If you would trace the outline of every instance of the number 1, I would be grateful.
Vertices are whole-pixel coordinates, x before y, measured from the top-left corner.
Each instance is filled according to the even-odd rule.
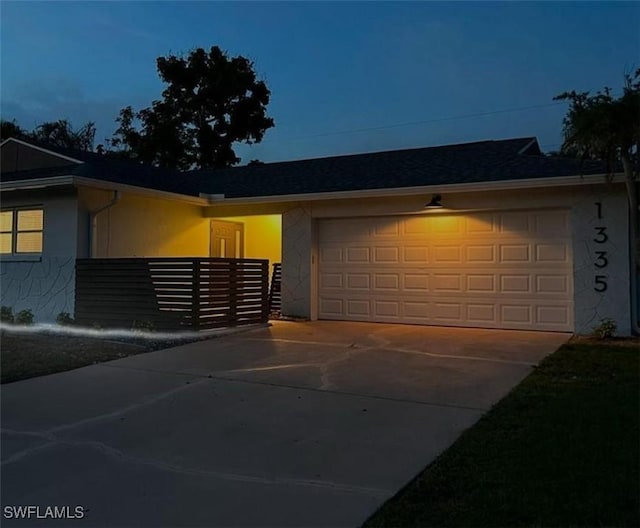
[[[600,202],[596,202],[595,204],[597,208],[597,217],[598,219],[602,219],[602,203]]]

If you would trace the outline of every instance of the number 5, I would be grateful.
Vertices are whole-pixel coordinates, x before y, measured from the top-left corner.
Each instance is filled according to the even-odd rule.
[[[595,278],[595,283],[594,290],[597,292],[603,292],[607,290],[608,285],[606,281],[607,277],[608,276],[602,275],[596,275]]]

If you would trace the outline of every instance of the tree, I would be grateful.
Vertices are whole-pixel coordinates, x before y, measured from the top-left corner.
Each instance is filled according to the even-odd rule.
[[[582,159],[601,159],[606,162],[607,178],[611,179],[616,171],[616,167],[622,164],[630,210],[630,219],[632,231],[632,243],[637,245],[638,233],[638,204],[637,189],[640,164],[640,68],[633,75],[625,74],[622,96],[615,98],[608,87],[592,96],[587,92],[579,93],[575,91],[566,92],[556,96],[553,100],[568,100],[570,105],[563,122],[563,130],[564,140],[561,150],[563,154],[576,156]]]
[[[11,137],[15,138],[24,139],[28,137],[29,133],[25,130],[21,128],[15,120],[10,121],[4,120],[0,120],[0,142]]]
[[[264,82],[257,80],[253,62],[241,56],[231,57],[215,45],[208,52],[201,48],[193,49],[185,58],[172,55],[157,58],[158,75],[167,86],[162,93],[162,99],[153,101],[151,106],[135,112],[131,106],[123,108],[116,120],[118,128],[108,143],[114,149],[125,153],[131,158],[158,166],[181,169],[227,167],[240,162],[232,147],[235,142],[259,143],[268,129],[274,126],[273,119],[267,116],[266,110],[271,94]]]
[[[68,120],[64,119],[59,121],[45,122],[35,128],[32,134],[33,139],[58,147],[86,151],[93,151],[94,140],[96,130],[94,122],[89,122],[84,125],[80,129],[74,130],[71,124]]]
[[[9,121],[2,120],[1,123],[1,136],[2,140],[12,137],[27,140],[33,140],[63,148],[87,151],[93,151],[93,147],[96,130],[94,122],[89,122],[79,129],[74,130],[71,124],[68,120],[61,120],[42,123],[29,132],[21,128],[15,120]]]

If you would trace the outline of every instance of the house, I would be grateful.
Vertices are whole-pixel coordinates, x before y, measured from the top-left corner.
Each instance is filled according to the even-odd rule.
[[[33,309],[37,320],[51,320],[60,311],[74,312],[75,259],[90,258],[209,256],[263,258],[282,263],[282,310],[285,315],[322,319],[587,333],[603,318],[612,318],[623,336],[632,332],[632,285],[627,196],[621,174],[607,183],[603,163],[543,156],[534,137],[512,139],[264,164],[213,171],[174,172],[106,158],[94,153],[72,152],[10,138],[2,143],[0,262],[3,305]]]

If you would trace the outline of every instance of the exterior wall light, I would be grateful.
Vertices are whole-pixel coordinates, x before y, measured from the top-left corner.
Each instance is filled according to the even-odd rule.
[[[442,208],[443,206],[441,202],[442,198],[443,197],[439,194],[434,194],[431,199],[425,206],[425,208]]]

